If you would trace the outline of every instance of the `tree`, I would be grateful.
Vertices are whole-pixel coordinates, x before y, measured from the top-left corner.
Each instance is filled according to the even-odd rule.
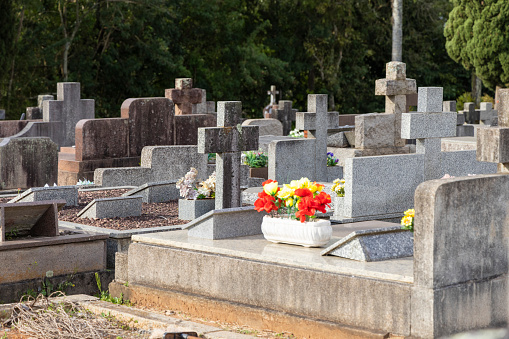
[[[402,32],[403,22],[402,24],[403,18],[403,0],[392,0],[392,27],[393,25],[392,34],[392,61],[402,61]]]
[[[481,1],[453,0],[454,7],[449,15],[449,19],[443,31],[447,41],[446,48],[450,57],[457,62],[462,64],[467,70],[471,70],[475,75],[482,79],[483,84],[492,90],[499,86],[509,86],[509,2],[505,0],[487,0]]]

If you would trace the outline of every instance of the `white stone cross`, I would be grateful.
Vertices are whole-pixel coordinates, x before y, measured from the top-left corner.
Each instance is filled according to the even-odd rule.
[[[279,94],[279,91],[276,90],[276,86],[274,85],[272,85],[270,91],[267,91],[267,94],[270,95],[270,101],[269,105],[275,105],[276,103],[276,95]]]
[[[310,94],[308,97],[308,112],[296,112],[296,128],[300,130],[306,130],[316,139],[315,146],[315,155],[310,155],[310,159],[314,159],[315,165],[315,180],[320,181],[327,181],[327,133],[328,129],[339,128],[339,112],[327,112],[328,102],[328,95],[324,94]]]
[[[65,134],[59,136],[57,142],[61,146],[71,146],[75,144],[75,127],[78,122],[83,119],[91,119],[95,118],[95,101],[92,99],[80,99],[80,82],[65,82],[57,84],[57,100],[47,100],[43,101],[43,122],[53,122],[61,124],[60,131]]]
[[[198,128],[198,153],[216,153],[216,182],[215,209],[220,209],[236,207],[241,207],[241,192],[240,185],[241,173],[240,169],[241,163],[241,151],[257,150],[259,146],[259,126],[241,126],[241,121],[242,103],[239,101],[224,101],[218,102],[217,123],[217,127]]]
[[[436,179],[440,177],[441,170],[440,165],[441,138],[446,137],[451,137],[456,135],[457,112],[443,112],[443,87],[420,87],[418,93],[418,106],[417,113],[403,113],[401,120],[401,137],[407,139],[416,139],[416,153],[425,155],[424,172],[425,180]]]

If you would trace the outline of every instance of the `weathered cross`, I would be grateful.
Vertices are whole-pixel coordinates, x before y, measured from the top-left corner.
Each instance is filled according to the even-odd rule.
[[[417,113],[403,113],[401,120],[401,136],[406,139],[416,139],[416,153],[424,154],[425,180],[436,179],[440,177],[441,171],[440,162],[441,142],[441,138],[446,137],[451,137],[456,135],[457,112],[443,112],[443,87],[420,87],[418,93],[418,104]]]
[[[60,139],[57,143],[61,146],[71,146],[75,144],[75,127],[79,120],[86,119],[91,119],[95,118],[95,101],[92,99],[80,99],[80,82],[66,82],[57,84],[57,100],[47,100],[43,101],[43,122],[58,122],[62,124],[61,130],[66,134],[60,135]]]
[[[174,102],[175,106],[175,115],[192,114],[193,110],[193,104],[198,104],[202,102],[202,89],[197,88],[193,88],[193,83],[192,78],[176,78],[175,81],[175,89],[165,89],[165,97],[170,99]]]
[[[276,90],[276,86],[274,85],[272,85],[270,91],[267,91],[267,94],[270,95],[270,101],[269,105],[275,105],[276,103],[276,95],[279,94],[279,91]]]
[[[405,145],[405,140],[401,139],[400,133],[401,129],[401,115],[406,109],[406,95],[416,93],[416,81],[413,79],[406,79],[406,65],[405,63],[393,61],[386,64],[386,78],[377,80],[375,84],[375,95],[383,95],[386,97],[385,104],[385,113],[395,114],[395,146],[401,147]]]
[[[278,108],[275,110],[275,114],[274,118],[278,119],[282,123],[283,127],[283,135],[288,135],[292,129],[292,122],[296,121],[296,114],[297,110],[292,108],[292,101],[286,100],[280,100],[278,104]]]
[[[198,153],[216,153],[216,185],[215,208],[218,209],[237,207],[241,206],[240,172],[241,160],[241,151],[257,150],[259,146],[259,126],[241,126],[241,119],[242,103],[239,101],[224,101],[218,102],[217,123],[217,127],[198,128]]]
[[[477,130],[477,160],[480,161],[498,163],[498,172],[507,174],[509,171],[509,89],[499,89],[499,101],[497,102],[498,118],[498,126],[490,127],[479,127]]]
[[[464,104],[464,109],[463,113],[467,124],[474,124],[478,123],[479,119],[479,111],[476,111],[475,107],[475,103],[471,102],[467,102],[465,103]]]
[[[315,180],[320,181],[327,181],[327,133],[328,129],[339,128],[339,112],[327,112],[328,102],[328,96],[325,94],[310,94],[308,97],[308,112],[296,112],[296,128],[300,130],[306,130],[316,139],[315,146],[315,155],[310,155],[310,159],[314,158],[315,168]]]

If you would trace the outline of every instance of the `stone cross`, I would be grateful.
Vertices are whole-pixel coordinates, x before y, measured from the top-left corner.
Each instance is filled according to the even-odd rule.
[[[466,123],[469,124],[476,124],[479,120],[479,111],[476,111],[475,107],[475,103],[471,102],[467,102],[465,103],[464,104],[464,111],[463,111]]]
[[[71,146],[75,144],[75,127],[78,121],[85,119],[95,119],[95,101],[92,99],[80,99],[80,82],[65,82],[57,84],[57,100],[43,100],[43,122],[53,122],[62,124],[60,130],[66,134],[58,136],[59,146]]]
[[[498,172],[507,174],[509,171],[509,89],[499,89],[499,101],[497,102],[498,118],[498,126],[492,127],[479,127],[477,130],[477,160],[487,162],[498,163]]]
[[[315,180],[320,181],[327,181],[327,133],[328,129],[338,128],[339,120],[339,112],[328,112],[328,95],[324,94],[310,94],[308,97],[308,112],[296,112],[296,128],[300,130],[306,130],[316,139],[314,155],[309,155],[310,161],[314,161],[315,165]]]
[[[401,120],[401,137],[407,139],[416,139],[416,153],[424,155],[425,180],[436,179],[440,177],[441,169],[440,164],[441,138],[446,137],[451,137],[456,135],[457,112],[443,112],[443,87],[420,87],[418,93],[418,106],[417,113],[403,113]]]
[[[491,125],[492,121],[492,119],[496,117],[497,115],[497,111],[493,109],[493,104],[490,102],[482,102],[481,101],[480,106],[479,115],[480,113],[479,119],[481,124]]]
[[[276,86],[274,85],[272,85],[270,91],[267,91],[267,94],[270,95],[270,101],[269,105],[275,105],[276,103],[276,95],[279,94],[279,91],[276,90]]]
[[[400,137],[401,125],[401,115],[406,109],[406,95],[412,94],[416,93],[416,81],[413,79],[406,79],[406,64],[402,62],[393,61],[386,64],[386,79],[380,79],[375,81],[375,95],[383,95],[386,97],[385,104],[385,113],[395,114],[395,146],[400,147],[405,146],[405,141]]]
[[[297,110],[292,108],[292,101],[286,100],[280,100],[275,110],[275,114],[274,118],[278,119],[282,123],[283,127],[283,135],[286,136],[289,134],[292,129],[292,122],[296,121],[296,114]]]
[[[241,151],[257,150],[259,146],[259,126],[241,126],[241,121],[242,103],[239,101],[224,101],[218,102],[217,123],[217,127],[198,128],[198,153],[216,153],[216,184],[215,209],[220,209],[237,207],[241,207],[241,191],[240,187],[241,171]]]
[[[165,89],[165,97],[170,99],[174,102],[175,106],[175,115],[193,114],[193,104],[200,104],[202,101],[202,89],[197,88],[193,88],[193,83],[192,78],[176,78],[175,81],[175,89]]]

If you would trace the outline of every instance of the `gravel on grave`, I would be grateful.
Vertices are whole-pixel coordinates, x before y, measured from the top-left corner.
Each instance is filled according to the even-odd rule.
[[[115,190],[91,191],[79,191],[78,202],[80,206],[72,207],[64,207],[58,214],[58,220],[64,221],[117,230],[127,230],[156,227],[165,226],[170,226],[186,224],[188,221],[178,219],[178,200],[161,203],[142,203],[142,215],[136,217],[114,218],[97,219],[85,218],[80,218],[76,216],[84,207],[94,199],[114,197],[119,197],[124,193],[128,191],[127,189],[113,189]],[[12,198],[0,198],[0,204],[8,201]]]

